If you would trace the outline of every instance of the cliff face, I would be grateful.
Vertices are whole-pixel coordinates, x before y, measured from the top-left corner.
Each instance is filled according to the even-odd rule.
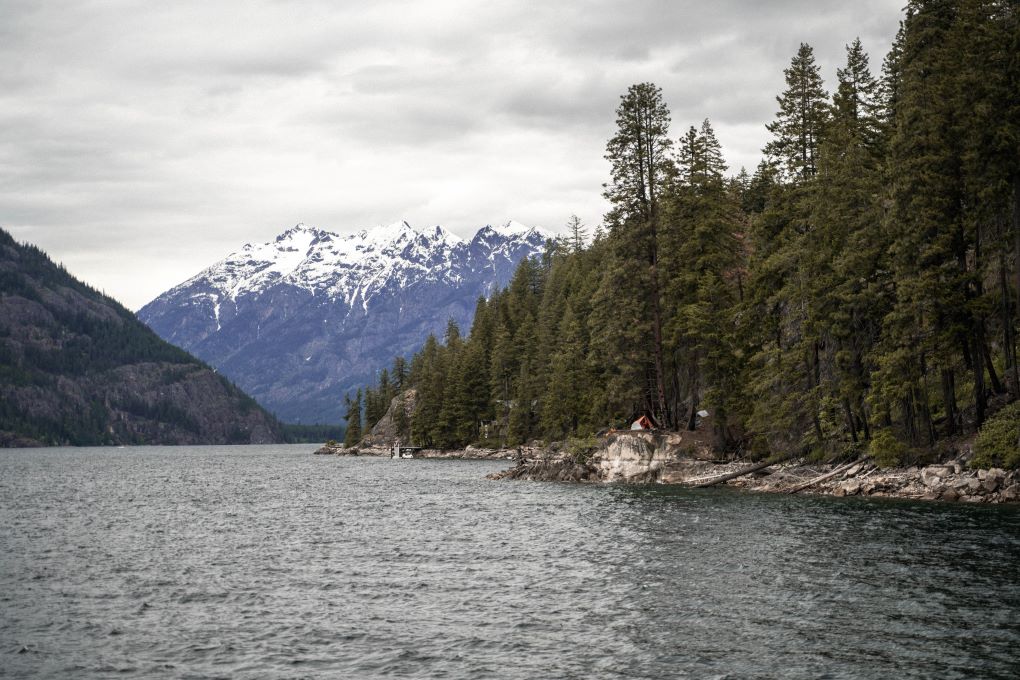
[[[416,406],[417,396],[417,390],[409,389],[393,398],[385,414],[372,428],[369,434],[364,437],[362,441],[366,446],[387,447],[392,447],[400,437],[398,418],[399,411],[403,409],[403,419],[404,423],[410,423]],[[405,437],[404,445],[409,444],[409,437]]]
[[[78,281],[34,247],[19,244],[6,232],[0,229],[0,446],[131,444],[264,443],[281,441],[280,427],[276,420],[236,387],[195,358],[160,339],[123,306]]]

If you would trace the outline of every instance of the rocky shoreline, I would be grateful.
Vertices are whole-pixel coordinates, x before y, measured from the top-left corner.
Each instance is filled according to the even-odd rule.
[[[491,449],[468,446],[464,449],[453,450],[437,449],[421,449],[414,451],[413,458],[438,459],[495,460],[519,460],[523,454],[521,449]],[[352,447],[345,447],[339,443],[327,443],[314,452],[315,455],[332,455],[344,457],[350,456],[391,458],[393,451],[392,446],[369,444],[364,444]]]
[[[698,433],[669,433],[652,431],[614,432],[601,439],[596,447],[578,451],[567,451],[557,445],[493,449],[470,447],[460,450],[421,449],[414,452],[414,458],[439,459],[512,460],[515,464],[508,469],[488,475],[488,479],[592,483],[662,484],[691,487],[709,484],[721,477],[745,470],[751,464],[745,460],[719,462]],[[1020,503],[1020,470],[972,469],[968,467],[970,452],[965,451],[946,463],[900,468],[881,468],[867,458],[852,464],[822,464],[794,460],[776,464],[722,482],[717,485],[757,492],[900,498],[917,500],[997,504],[1002,503]],[[318,455],[392,457],[392,447],[366,443],[350,448],[330,442],[314,452]]]
[[[841,466],[792,461],[773,465],[724,482],[718,485],[759,492],[882,497],[935,501],[999,504],[1020,502],[1020,471],[972,469],[968,467],[969,451],[948,462],[933,465],[902,468],[880,468],[869,460]],[[490,475],[489,479],[513,479],[545,481],[600,483],[653,483],[689,486],[703,485],[725,475],[748,468],[748,461],[718,462],[696,441],[685,441],[682,433],[620,432],[605,438],[597,449],[586,456],[545,450],[533,456],[520,458],[513,468]],[[835,470],[837,474],[821,479]],[[805,487],[812,479],[818,482]]]

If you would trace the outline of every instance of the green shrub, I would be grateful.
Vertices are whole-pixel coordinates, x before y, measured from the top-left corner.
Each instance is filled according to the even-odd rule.
[[[565,443],[566,452],[579,464],[586,464],[597,449],[599,444],[598,439],[592,435],[588,437],[571,437]]]
[[[971,467],[984,468],[996,467],[1011,468],[1020,468],[1020,402],[1015,402],[1002,409],[986,421],[980,429],[974,445],[974,457],[970,463]]]
[[[868,442],[861,441],[855,442],[845,442],[835,458],[831,462],[843,463],[855,460],[868,452]]]
[[[869,454],[878,466],[883,468],[899,466],[905,461],[908,451],[907,445],[897,439],[891,430],[887,429],[878,432],[873,436],[868,448]]]

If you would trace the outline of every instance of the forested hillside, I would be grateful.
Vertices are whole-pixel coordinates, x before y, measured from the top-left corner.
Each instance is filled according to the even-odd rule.
[[[6,231],[0,230],[0,446],[132,444],[234,443],[270,443],[282,440],[280,424],[251,398],[189,354],[161,340],[120,304],[75,279],[37,248],[16,243]]]
[[[432,337],[411,362],[409,383],[418,389],[418,406],[411,428],[418,443],[453,447],[494,435],[509,443],[587,434],[647,412],[664,428],[692,428],[707,409],[720,447],[758,452],[791,451],[835,455],[865,448],[904,462],[981,426],[993,407],[1018,397],[1017,313],[1020,302],[1020,30],[1016,2],[910,1],[899,32],[878,74],[859,40],[847,46],[846,61],[828,90],[809,45],[802,44],[790,63],[762,163],[752,173],[728,169],[709,120],[674,133],[660,89],[650,83],[634,84],[620,100],[616,132],[605,150],[613,169],[604,192],[613,207],[592,239],[568,238],[552,244],[544,258],[522,263],[508,289],[481,301],[466,339],[452,323],[442,344]]]

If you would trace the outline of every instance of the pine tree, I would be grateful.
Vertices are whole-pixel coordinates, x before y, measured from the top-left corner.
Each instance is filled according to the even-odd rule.
[[[776,113],[776,120],[766,126],[775,138],[765,146],[765,153],[782,168],[787,179],[808,180],[816,173],[818,146],[821,140],[827,115],[827,95],[824,89],[819,67],[815,63],[813,49],[803,42],[785,72],[787,88],[777,99],[781,109]]]
[[[584,325],[572,309],[568,306],[559,326],[557,334],[557,347],[551,358],[548,384],[542,398],[541,429],[556,439],[575,433],[587,411],[585,392],[588,382],[586,374],[586,349]]]
[[[819,417],[830,440],[841,445],[847,441],[858,442],[870,438],[869,416],[866,400],[873,355],[883,318],[890,308],[890,281],[886,256],[890,243],[882,224],[881,198],[883,183],[881,171],[883,127],[880,115],[881,102],[878,83],[871,75],[867,58],[859,39],[847,47],[847,66],[837,71],[839,83],[825,140],[820,147],[817,181],[813,194],[810,220],[814,227],[804,244],[811,253],[808,263],[810,274],[808,325],[819,346]]]
[[[362,393],[360,389],[356,393],[355,399],[351,399],[348,394],[345,398],[345,413],[346,429],[344,441],[344,446],[349,448],[357,445],[362,440]]]
[[[751,238],[753,254],[747,303],[750,312],[742,317],[755,336],[749,381],[753,404],[748,424],[771,449],[807,449],[820,445],[826,437],[820,415],[821,356],[825,347],[810,317],[816,261],[807,243],[817,238],[811,212],[819,150],[830,109],[811,47],[803,43],[785,72],[787,88],[777,99],[780,105],[776,120],[766,126],[774,137],[764,148],[774,168],[764,206],[754,220]]]
[[[410,428],[411,420],[408,415],[407,393],[402,392],[398,397],[397,407],[394,413],[394,425],[399,439],[404,440],[410,436]]]
[[[838,86],[833,96],[833,112],[834,120],[846,126],[852,126],[855,137],[874,154],[878,151],[876,147],[879,143],[882,105],[880,97],[880,84],[871,73],[868,57],[858,37],[852,44],[847,46],[847,63],[843,68],[837,69]]]
[[[606,147],[613,173],[604,193],[612,207],[586,248],[577,232],[548,247],[542,258],[522,262],[508,288],[479,301],[469,336],[449,328],[444,346],[431,337],[413,358],[406,382],[395,365],[390,383],[415,386],[420,399],[410,426],[419,444],[463,445],[480,437],[479,423],[495,420],[504,443],[521,443],[539,436],[562,438],[624,423],[637,412],[649,411],[668,427],[696,426],[698,410],[709,409],[720,445],[774,451],[847,455],[894,436],[921,447],[977,426],[993,406],[988,394],[1020,389],[1016,328],[1020,306],[1020,154],[1016,154],[1020,36],[1013,6],[994,0],[913,0],[878,84],[859,39],[849,45],[830,106],[810,47],[803,44],[786,72],[786,86],[763,163],[730,179],[710,122],[688,128],[669,158],[668,117],[658,89],[648,83],[631,87],[617,110],[617,132]],[[375,405],[387,391],[382,375],[367,400]]]
[[[536,323],[529,313],[521,322],[514,336],[514,344],[518,352],[518,373],[513,385],[513,396],[510,404],[508,428],[508,444],[513,445],[522,444],[534,435],[536,423],[535,415],[537,384],[536,376],[537,348]]]
[[[569,247],[572,252],[580,252],[585,246],[587,238],[587,230],[579,217],[575,214],[570,216],[566,224]]]
[[[677,183],[672,193],[670,220],[678,226],[668,242],[666,261],[671,277],[668,286],[668,298],[672,303],[668,313],[667,346],[673,349],[676,396],[686,402],[685,427],[694,430],[703,397],[717,382],[716,378],[734,370],[735,332],[732,319],[739,296],[735,283],[740,251],[737,234],[744,229],[743,215],[724,178],[726,168],[719,143],[707,118],[698,129],[692,126],[680,141],[677,162]],[[723,418],[717,418],[722,433],[727,427],[721,391],[711,391],[712,408],[721,408]]]
[[[438,424],[442,405],[445,370],[439,344],[434,335],[430,334],[419,353],[413,357],[409,380],[417,388],[417,400],[411,423],[411,435],[414,442],[421,446],[431,446],[438,437]]]
[[[407,388],[408,376],[408,370],[406,358],[399,356],[394,358],[393,363],[393,368],[392,373],[394,384],[398,392],[402,392]]]
[[[986,410],[983,321],[970,315],[972,301],[978,294],[966,260],[975,243],[964,222],[961,168],[954,126],[954,71],[951,32],[957,13],[951,2],[913,3],[909,4],[901,53],[898,58],[900,80],[889,157],[892,204],[887,226],[894,238],[890,249],[897,299],[883,326],[883,343],[872,401],[899,418],[905,438],[915,445],[932,445],[936,439],[932,373],[943,375],[942,407],[950,424],[955,423],[955,390],[951,389],[958,357],[972,373],[976,423],[980,425]]]
[[[604,196],[612,206],[605,219],[615,237],[612,261],[606,266],[612,270],[604,303],[618,310],[628,307],[637,312],[640,335],[647,349],[647,359],[639,360],[648,377],[647,407],[663,422],[671,422],[672,418],[667,408],[663,340],[663,321],[659,264],[659,232],[662,226],[661,199],[673,171],[669,133],[670,117],[659,88],[649,82],[630,86],[617,109],[617,132],[607,145],[606,158],[611,162],[611,182],[605,186]]]

